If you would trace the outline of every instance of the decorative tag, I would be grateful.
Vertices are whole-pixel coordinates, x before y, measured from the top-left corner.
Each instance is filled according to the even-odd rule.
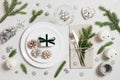
[[[87,20],[93,17],[95,13],[95,10],[91,8],[87,7],[88,8],[82,8],[81,13],[84,19]]]

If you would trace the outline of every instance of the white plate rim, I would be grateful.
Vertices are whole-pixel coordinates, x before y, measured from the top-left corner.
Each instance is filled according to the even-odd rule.
[[[48,67],[51,67],[54,66],[56,64],[61,61],[66,54],[64,52],[65,51],[65,47],[67,45],[63,44],[63,46],[62,46],[62,51],[61,52],[62,54],[60,55],[60,57],[58,57],[58,59],[54,60],[52,63],[49,63],[49,64],[40,64],[40,63],[37,63],[31,60],[28,56],[26,56],[25,54],[22,54],[23,51],[22,51],[24,48],[21,48],[22,45],[22,42],[24,38],[23,35],[25,35],[26,30],[33,26],[35,26],[35,25],[42,25],[42,24],[45,25],[45,24],[53,26],[55,28],[56,25],[53,24],[48,22],[39,22],[39,23],[37,23],[27,28],[27,29],[26,28],[21,37],[21,40],[20,40],[20,51],[21,51],[21,54],[25,60],[25,61],[27,61],[27,63],[29,63],[31,65],[38,68],[48,68]],[[62,36],[63,34],[61,33],[62,34],[61,36],[64,37],[64,36]],[[64,42],[68,42],[66,40]],[[32,62],[32,64],[30,62]],[[59,27],[61,27],[59,26]],[[60,34],[60,32],[59,33]],[[63,52],[62,52],[63,51]],[[33,65],[34,64],[34,65]]]

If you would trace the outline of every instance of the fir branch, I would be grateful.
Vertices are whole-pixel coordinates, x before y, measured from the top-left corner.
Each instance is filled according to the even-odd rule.
[[[96,22],[95,24],[100,26],[101,27],[113,24],[109,22]]]
[[[13,49],[9,55],[9,57],[13,57],[16,53],[16,48],[14,51]]]
[[[106,9],[102,6],[100,6],[99,9],[104,12],[103,16],[107,16],[110,21],[104,22],[97,21],[95,24],[101,27],[105,26],[109,26],[111,30],[116,30],[120,33],[119,19],[118,18],[116,13],[115,12],[111,12],[111,11]]]
[[[80,46],[78,47],[82,49],[80,53],[79,59],[80,58],[79,60],[81,60],[82,64],[81,63],[82,66],[85,65],[84,62],[86,51],[88,48],[92,47],[93,44],[89,41],[91,38],[95,36],[95,33],[92,33],[92,26],[89,26],[87,29],[83,28],[82,29],[82,33],[79,39],[78,46]]]
[[[39,10],[37,13],[34,9],[32,12],[32,17],[30,19],[29,23],[31,23],[39,16],[43,13],[43,10]]]
[[[102,6],[101,6],[98,8],[102,11],[108,11]]]
[[[0,23],[1,23],[9,16],[13,16],[19,14],[25,14],[27,13],[21,10],[25,9],[27,7],[27,3],[26,3],[19,8],[15,10],[14,10],[16,6],[22,3],[23,2],[18,2],[18,0],[12,0],[12,3],[9,5],[8,1],[6,0],[4,2],[4,7],[5,13],[1,19],[0,18]]]
[[[9,9],[9,3],[5,0],[4,5],[5,6],[4,9],[7,13]]]
[[[22,63],[21,62],[20,66],[22,70],[25,74],[27,74],[27,70],[26,66]]]
[[[55,73],[54,78],[56,78],[59,74],[60,72],[63,68],[66,63],[66,61],[63,61],[59,67],[58,68],[56,72]]]
[[[92,34],[88,37],[89,39],[95,36],[95,33]]]
[[[10,15],[11,16],[18,14],[26,14],[26,12],[22,11],[21,10],[25,8],[26,8],[27,4],[28,3],[25,4],[18,9],[16,9],[16,10],[11,12]]]
[[[98,54],[102,53],[105,48],[112,45],[114,43],[111,41],[106,43],[102,46],[101,46],[97,53]]]

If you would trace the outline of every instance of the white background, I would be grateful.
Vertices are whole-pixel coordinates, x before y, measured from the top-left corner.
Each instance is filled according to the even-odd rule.
[[[53,67],[46,69],[38,69],[33,67],[26,63],[20,54],[19,43],[21,34],[23,33],[24,29],[37,22],[42,21],[46,21],[53,22],[55,21],[53,15],[57,7],[63,4],[66,4],[72,7],[77,6],[78,8],[78,10],[74,10],[74,15],[75,15],[73,23],[70,25],[85,24],[89,24],[93,25],[95,33],[96,32],[97,32],[104,29],[109,29],[108,27],[102,28],[97,27],[99,26],[94,25],[95,21],[102,21],[107,20],[107,18],[102,16],[102,12],[98,10],[98,6],[102,5],[106,7],[106,8],[116,12],[117,13],[119,18],[120,18],[120,1],[118,0],[21,0],[23,3],[26,2],[29,4],[27,8],[24,10],[29,14],[25,15],[17,15],[12,17],[8,17],[4,22],[0,24],[0,32],[6,28],[11,26],[15,26],[17,22],[18,23],[17,19],[21,21],[21,22],[25,20],[25,24],[24,22],[25,28],[20,30],[19,30],[15,36],[6,43],[4,45],[0,45],[0,57],[1,57],[3,55],[9,56],[8,55],[5,50],[6,47],[9,46],[13,46],[18,52],[16,56],[15,57],[18,61],[18,63],[22,63],[21,62],[26,64],[28,71],[28,75],[23,74],[23,73],[21,70],[19,64],[16,69],[12,70],[7,70],[3,69],[3,66],[6,60],[3,60],[0,58],[0,76],[0,80],[118,80],[120,79],[119,72],[120,74],[120,54],[118,54],[118,56],[113,59],[115,62],[112,73],[104,77],[101,77],[96,74],[96,70],[98,65],[102,62],[106,62],[101,58],[101,55],[96,55],[96,53],[98,49],[101,45],[105,43],[105,42],[95,44],[94,58],[98,57],[101,60],[98,62],[94,62],[94,67],[91,69],[74,69],[70,70],[69,67],[69,56],[68,50],[65,51],[66,54],[68,54],[65,58],[67,61],[65,68],[67,68],[71,71],[70,72],[69,74],[65,74],[65,73],[63,70],[61,73],[56,79],[53,78],[55,72],[60,63],[59,63]],[[31,24],[28,23],[29,19],[31,16],[31,12],[33,9],[37,10],[42,9],[46,12],[47,10],[50,14],[50,16],[48,17],[46,17],[43,15],[38,18],[37,18],[35,22]],[[84,7],[90,7],[94,9],[96,13],[94,17],[88,20],[84,20],[81,15],[81,9]],[[116,48],[119,53],[120,51],[119,49],[120,45],[120,36],[118,32],[116,31],[112,31],[111,33],[112,37],[115,37],[114,44],[112,47]],[[3,3],[4,0],[0,0],[0,18],[4,14]],[[57,28],[63,31],[66,31],[63,33],[67,34],[64,36],[68,36],[68,28],[66,25],[65,27]],[[36,71],[37,72],[36,76],[32,76],[31,73],[32,71]],[[47,76],[43,75],[44,71],[48,71],[49,73]],[[84,73],[84,76],[82,77],[79,76],[80,71]],[[52,5],[52,8],[47,8],[48,3]],[[40,6],[38,7],[37,8],[36,3],[40,3]],[[20,72],[17,74],[13,73],[17,70]],[[12,0],[8,0],[10,1]]]

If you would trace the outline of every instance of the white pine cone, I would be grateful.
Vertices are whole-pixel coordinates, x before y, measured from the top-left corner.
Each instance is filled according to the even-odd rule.
[[[32,49],[36,47],[38,44],[39,43],[35,40],[30,40],[30,42],[29,40],[27,44],[28,48]]]
[[[44,59],[49,59],[50,58],[52,54],[51,51],[47,50],[45,50],[44,52],[43,50],[41,57]]]
[[[41,52],[42,51],[38,48],[34,48],[31,52],[32,57],[36,58],[40,56]]]

